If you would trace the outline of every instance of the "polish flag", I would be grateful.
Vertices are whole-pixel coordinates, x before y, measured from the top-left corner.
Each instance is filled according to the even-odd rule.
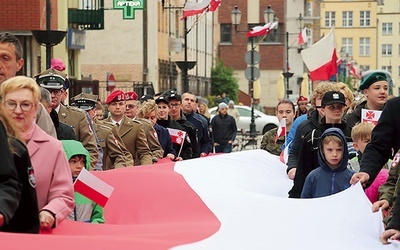
[[[357,72],[357,67],[353,65],[352,64],[349,68],[349,74],[353,76],[355,78],[360,78],[360,76]]]
[[[85,169],[83,168],[81,172],[74,183],[74,191],[79,193],[101,206],[104,207],[109,199],[114,189],[114,188],[97,177],[95,176]]]
[[[257,26],[253,27],[250,31],[247,32],[247,37],[251,37],[258,36],[268,35],[271,30],[279,23],[277,22],[270,22],[272,23],[268,23],[263,26]]]
[[[308,28],[304,28],[299,34],[298,39],[298,45],[301,45],[308,42],[307,29]]]
[[[334,32],[334,28],[332,28],[329,33],[319,41],[308,48],[301,51],[301,55],[303,60],[307,67],[310,72],[310,78],[312,81],[321,80],[329,80],[331,76],[335,75],[337,72],[337,65],[336,44],[335,36]]]
[[[282,136],[285,136],[286,134],[286,118],[282,118],[279,124],[279,125],[275,139],[275,144],[277,140],[277,139]]]
[[[47,235],[33,234],[23,234],[0,232],[0,240],[3,244],[3,249],[53,249],[57,243],[57,250],[70,250],[79,244],[79,249],[104,249],[110,246],[114,249],[144,249],[148,250],[163,249],[182,250],[205,249],[209,250],[232,249],[272,249],[277,250],[298,249],[316,250],[327,249],[378,250],[398,249],[394,243],[385,246],[379,242],[379,235],[384,231],[381,213],[371,213],[371,206],[360,183],[341,192],[327,197],[314,199],[288,199],[287,194],[294,182],[287,177],[286,167],[278,158],[264,150],[256,149],[176,162],[169,161],[162,164],[122,168],[92,173],[116,188],[104,210],[105,224],[93,224],[64,220]],[[310,235],[315,237],[310,241]]]
[[[289,153],[289,149],[290,145],[292,142],[289,142],[281,153],[280,156],[280,161],[286,165],[287,165]]]
[[[190,16],[192,16],[203,13],[205,11],[209,11],[213,12],[217,9],[221,2],[221,0],[202,0],[204,1],[196,2],[186,2],[186,3],[183,9],[183,15],[181,19],[182,20]]]
[[[171,128],[167,128],[170,134],[172,142],[181,145],[183,145],[186,135],[186,132],[181,130]]]

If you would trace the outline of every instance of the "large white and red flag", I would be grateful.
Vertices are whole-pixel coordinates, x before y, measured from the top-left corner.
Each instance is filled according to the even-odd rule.
[[[21,234],[0,232],[0,239],[4,249],[44,249],[70,250],[77,247],[77,241],[80,249],[139,249],[154,250],[163,249],[182,250],[205,249],[210,250],[231,249],[318,250],[322,249],[333,250],[340,249],[363,250],[388,250],[399,249],[394,244],[384,245],[380,243],[379,236],[383,232],[382,213],[371,213],[371,205],[360,184],[332,196],[313,199],[288,199],[287,194],[294,182],[287,177],[285,165],[275,156],[266,151],[257,149],[175,162],[169,160],[153,165],[122,168],[92,173],[115,188],[113,193],[104,209],[105,224],[92,224],[66,220],[45,235],[35,234]]]
[[[74,191],[77,192],[90,199],[94,202],[103,207],[105,206],[111,195],[114,189],[114,188],[91,173],[85,169],[82,169],[81,173],[78,176],[74,183]]]
[[[221,3],[221,0],[201,0],[203,1],[195,2],[187,1],[183,9],[183,15],[181,19],[181,20],[186,18],[190,16],[195,16],[193,15],[201,14],[205,11],[210,11],[212,12],[216,10]]]
[[[275,139],[275,143],[277,142],[278,138],[282,136],[286,136],[286,118],[284,118],[280,121],[277,132]]]
[[[338,69],[337,64],[336,43],[334,31],[333,26],[329,33],[316,43],[308,48],[301,51],[301,54],[303,61],[306,65],[310,73],[310,78],[312,81],[321,80],[329,80],[331,76],[335,75]]]
[[[308,28],[304,28],[299,34],[298,39],[298,45],[301,45],[308,42],[307,29]]]
[[[279,22],[271,22],[269,23],[268,23],[263,26],[257,26],[253,27],[250,31],[247,32],[247,37],[251,37],[258,36],[268,35],[271,30],[273,30],[278,23]]]
[[[172,142],[181,145],[183,145],[186,135],[186,132],[178,129],[168,128],[167,128],[170,134]]]

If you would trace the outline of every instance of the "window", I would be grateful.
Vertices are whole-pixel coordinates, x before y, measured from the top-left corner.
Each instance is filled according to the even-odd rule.
[[[345,53],[349,56],[353,56],[353,38],[342,38],[342,44],[341,51]]]
[[[391,66],[382,66],[381,69],[384,70],[389,71],[387,72],[392,73],[391,67],[392,68]]]
[[[392,54],[392,45],[390,44],[382,44],[382,55],[385,56],[391,56]]]
[[[220,29],[220,42],[223,43],[230,43],[232,42],[231,37],[231,24],[221,24]]]
[[[360,11],[360,26],[363,27],[369,27],[370,25],[370,11]]]
[[[313,15],[313,11],[312,13],[313,7],[313,2],[306,2],[305,12],[305,16],[310,17],[314,16]]]
[[[392,35],[392,23],[382,23],[382,34],[385,35]]]
[[[359,41],[359,55],[362,56],[369,56],[370,54],[370,38],[365,38],[361,37]]]
[[[352,27],[353,25],[353,12],[351,11],[343,11],[342,14],[342,26],[345,27]]]
[[[335,12],[325,12],[325,25],[326,27],[330,27],[335,26]]]

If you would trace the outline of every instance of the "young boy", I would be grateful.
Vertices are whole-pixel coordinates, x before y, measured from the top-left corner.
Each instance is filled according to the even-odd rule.
[[[315,198],[327,196],[340,192],[350,187],[350,179],[355,172],[347,168],[348,156],[348,151],[346,139],[342,131],[338,128],[330,128],[325,130],[321,137],[319,142],[318,157],[319,167],[310,172],[310,173],[306,178],[301,194],[301,198]]]
[[[348,164],[348,168],[358,173],[360,169],[360,162],[364,151],[368,143],[369,143],[374,125],[370,123],[360,123],[353,127],[351,134],[354,149],[357,150],[358,155],[349,160]],[[377,176],[373,183],[366,189],[365,188],[365,192],[371,203],[378,201],[379,195],[378,191],[381,185],[386,182],[386,180],[388,177],[388,173],[387,166],[384,166]]]
[[[97,224],[106,222],[103,216],[103,208],[95,203],[89,199],[76,192],[75,193],[75,207],[72,213],[68,217],[67,219],[77,221],[94,223]],[[73,140],[61,140],[65,152],[70,166],[73,180],[74,182],[83,168],[90,169],[90,158],[89,153],[83,146],[81,142]]]

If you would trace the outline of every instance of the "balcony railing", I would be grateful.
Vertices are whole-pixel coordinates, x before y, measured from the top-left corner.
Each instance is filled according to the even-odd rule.
[[[70,9],[72,8],[68,9],[68,23],[78,25],[80,29],[91,30],[99,30],[104,29],[104,10],[103,8],[99,9],[93,9],[89,10],[81,9]]]

